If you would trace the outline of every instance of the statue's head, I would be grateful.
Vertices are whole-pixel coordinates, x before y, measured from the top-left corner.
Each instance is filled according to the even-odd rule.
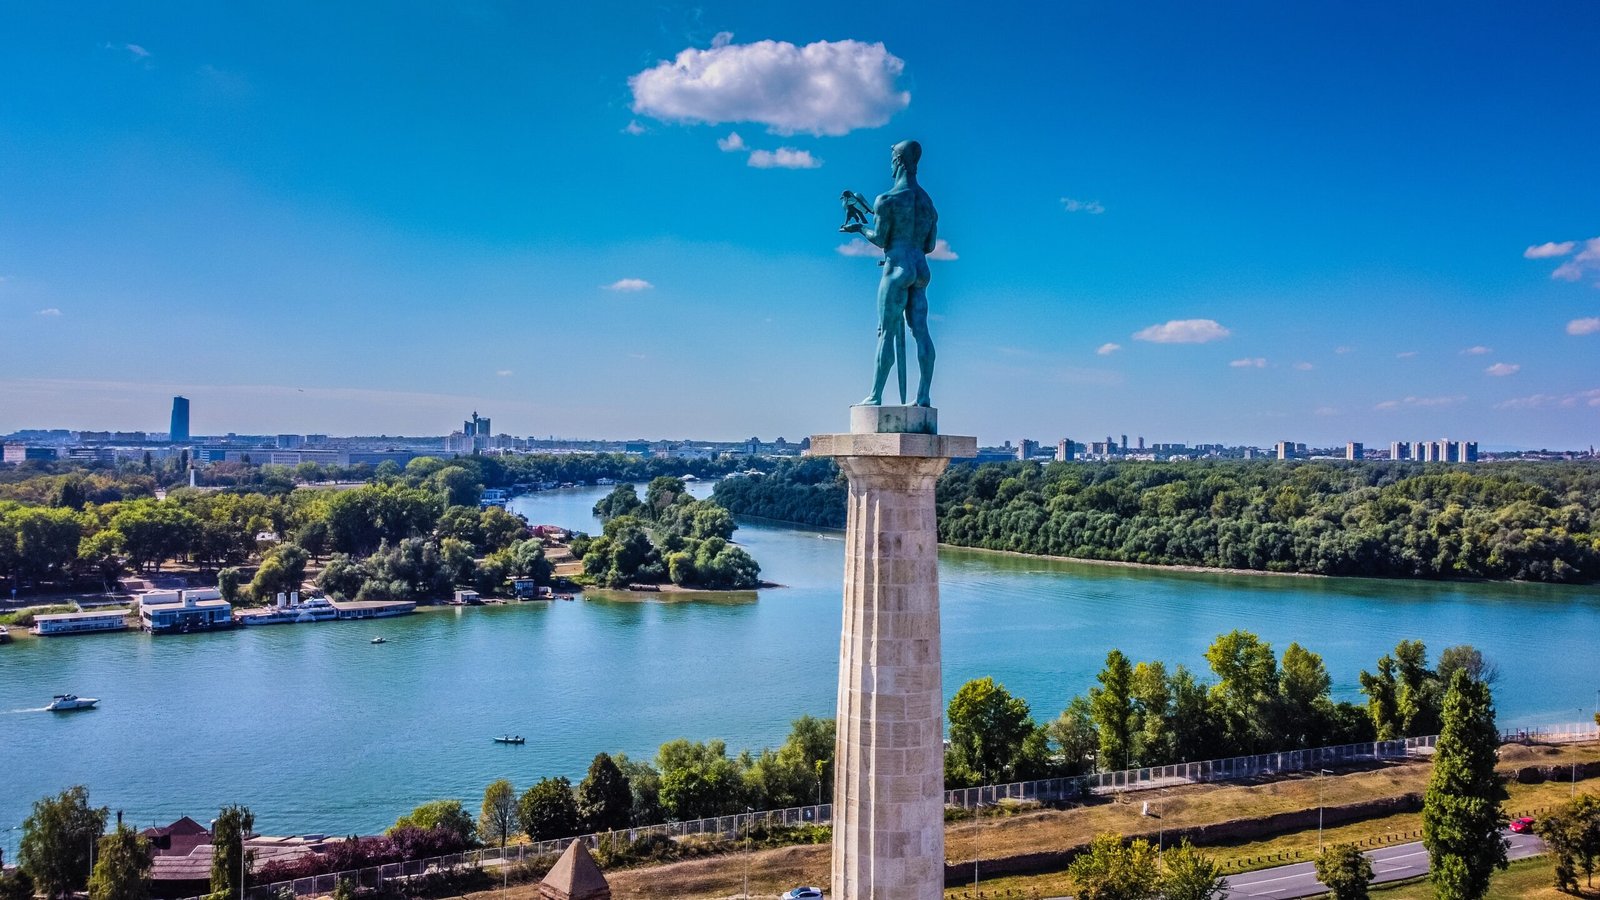
[[[908,140],[895,144],[892,148],[892,167],[897,175],[902,168],[907,174],[912,176],[916,175],[921,153],[921,145],[916,140]]]

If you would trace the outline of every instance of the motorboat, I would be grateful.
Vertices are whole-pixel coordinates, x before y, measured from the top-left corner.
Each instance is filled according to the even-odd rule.
[[[50,711],[71,711],[91,709],[100,701],[94,698],[82,698],[72,694],[55,695],[52,701],[46,708]]]
[[[382,644],[387,643],[387,638],[380,636],[374,636],[370,641],[371,644]]]
[[[504,735],[492,739],[497,743],[519,745],[525,744],[526,740],[523,736],[514,736]]]
[[[304,600],[298,607],[293,608],[298,610],[295,621],[299,623],[325,621],[334,619],[338,617],[338,611],[331,601],[325,598],[315,597]]]

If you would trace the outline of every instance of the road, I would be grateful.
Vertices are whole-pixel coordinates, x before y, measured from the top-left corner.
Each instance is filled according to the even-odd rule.
[[[1325,893],[1327,889],[1317,881],[1313,864],[1308,862],[1259,870],[1228,877],[1227,900],[1245,900],[1249,898],[1269,898],[1273,900],[1287,900]],[[1418,842],[1379,848],[1366,853],[1373,863],[1374,884],[1426,875],[1429,867],[1428,855],[1422,844]],[[1538,855],[1545,850],[1543,842],[1533,835],[1509,833],[1508,858],[1513,860]]]

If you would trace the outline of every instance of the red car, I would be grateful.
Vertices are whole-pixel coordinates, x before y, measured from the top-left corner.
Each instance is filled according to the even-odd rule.
[[[1512,819],[1509,825],[1511,831],[1518,833],[1532,833],[1535,820],[1531,817],[1524,816]]]

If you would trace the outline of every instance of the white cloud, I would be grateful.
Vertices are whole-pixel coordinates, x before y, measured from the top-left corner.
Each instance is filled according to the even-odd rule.
[[[1573,261],[1567,261],[1551,272],[1551,279],[1573,282],[1580,280],[1583,275],[1583,269],[1579,264]]]
[[[1309,362],[1301,361],[1294,364],[1293,368],[1300,371],[1310,371],[1315,368],[1313,364]]]
[[[1566,334],[1578,336],[1600,333],[1600,317],[1586,317],[1572,320],[1566,325]]]
[[[1231,333],[1228,329],[1211,319],[1170,320],[1164,324],[1152,325],[1133,334],[1133,339],[1158,343],[1205,343],[1228,337]]]
[[[1528,259],[1540,259],[1564,256],[1571,252],[1576,245],[1576,241],[1566,241],[1562,242],[1547,242],[1543,244],[1530,246],[1524,251],[1524,257]]]
[[[647,128],[636,120],[632,120],[621,130],[625,133],[634,136],[642,135],[647,132]]]
[[[1338,408],[1327,406],[1319,406],[1314,411],[1314,415],[1327,417],[1337,415],[1341,412]]]
[[[1268,365],[1266,358],[1257,357],[1255,358],[1248,358],[1236,359],[1230,362],[1229,365],[1236,368],[1264,368]]]
[[[1520,364],[1502,363],[1496,363],[1486,368],[1485,371],[1488,375],[1496,377],[1503,377],[1512,375],[1520,371]]]
[[[1492,352],[1492,348],[1481,345],[1471,346],[1460,351],[1464,355],[1486,355]]]
[[[864,239],[857,237],[847,243],[837,246],[835,251],[842,255],[852,257],[878,257],[882,255],[882,250]]]
[[[800,150],[788,147],[780,147],[777,151],[755,150],[750,153],[746,164],[752,167],[766,169],[773,168],[806,169],[819,168],[823,160],[813,157],[809,150]]]
[[[1591,407],[1600,407],[1600,388],[1587,390],[1563,395],[1536,394],[1526,397],[1509,399],[1495,405],[1495,409],[1508,409],[1512,410],[1529,409]]]
[[[623,278],[602,287],[606,290],[621,292],[637,292],[651,289],[655,286],[646,280],[637,278]]]
[[[859,237],[836,247],[836,252],[844,256],[877,258],[883,256],[883,251],[875,245]],[[933,261],[951,261],[959,258],[945,239],[937,239],[933,251],[927,254],[926,258]]]
[[[910,103],[910,94],[895,87],[905,63],[887,51],[883,44],[851,40],[820,41],[800,47],[788,42],[767,40],[746,44],[731,44],[731,36],[723,32],[708,49],[686,48],[671,61],[663,61],[628,78],[635,113],[670,122],[717,124],[727,122],[756,122],[781,135],[800,133],[839,136],[856,129],[881,126]]]
[[[724,152],[738,152],[746,149],[746,145],[740,135],[736,132],[730,132],[726,137],[717,139],[717,147]]]
[[[1384,401],[1375,405],[1375,409],[1382,411],[1390,411],[1403,408],[1432,407],[1444,407],[1456,405],[1465,400],[1465,396],[1424,397],[1408,396],[1402,399]]]
[[[1402,359],[1409,359],[1418,356],[1418,351],[1413,350],[1411,351],[1404,351],[1396,354],[1397,358]]]
[[[1354,352],[1355,348],[1347,345],[1341,345],[1333,349],[1334,354],[1342,355]]]
[[[508,369],[501,369],[496,371],[496,375],[499,377],[506,377],[510,376],[514,374],[512,370]]]
[[[46,317],[59,317],[63,314],[60,309],[52,307],[39,310],[36,315]]]
[[[1102,204],[1097,200],[1084,201],[1068,197],[1061,197],[1061,202],[1065,211],[1070,213],[1083,212],[1092,215],[1102,214],[1105,210]]]
[[[1122,349],[1122,345],[1112,342],[1108,342],[1097,348],[1096,353],[1102,356],[1108,356]]]
[[[124,44],[124,48],[136,59],[142,59],[147,58],[151,55],[147,49],[139,45],[131,43]]]

